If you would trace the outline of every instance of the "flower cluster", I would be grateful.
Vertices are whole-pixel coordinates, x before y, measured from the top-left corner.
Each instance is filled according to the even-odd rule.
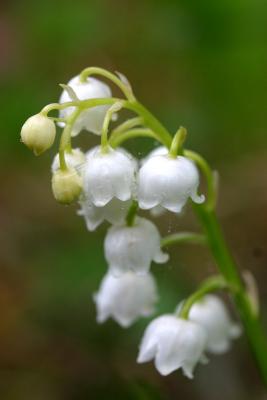
[[[241,330],[239,326],[231,321],[228,313],[222,301],[216,296],[212,295],[208,295],[194,304],[190,311],[188,320],[179,317],[179,313],[175,315],[164,315],[157,318],[148,325],[141,343],[140,349],[137,361],[142,364],[155,358],[155,365],[158,371],[163,375],[167,375],[181,367],[185,375],[189,378],[193,378],[193,370],[198,362],[205,363],[208,361],[205,355],[205,351],[215,354],[221,354],[225,352],[230,348],[231,340],[240,336]],[[181,305],[179,305],[178,310],[180,309]]]
[[[96,68],[89,68],[69,81],[68,85],[62,85],[64,89],[58,104],[48,105],[38,114],[28,119],[22,127],[21,139],[37,156],[52,146],[56,135],[56,124],[63,129],[59,150],[52,163],[52,191],[57,201],[64,204],[76,202],[79,206],[78,215],[83,217],[89,231],[93,231],[105,221],[110,223],[104,242],[104,253],[108,265],[108,269],[94,298],[97,310],[97,322],[102,323],[111,317],[123,327],[128,327],[140,317],[148,317],[154,313],[158,297],[156,281],[150,269],[152,263],[166,263],[169,255],[162,251],[162,242],[158,227],[147,218],[137,216],[138,209],[149,210],[155,215],[167,210],[179,214],[189,199],[198,205],[205,201],[204,195],[197,194],[200,178],[199,169],[201,165],[198,158],[183,150],[185,131],[182,127],[172,139],[156,119],[149,122],[146,110],[137,103],[129,83],[121,74],[117,76]],[[183,303],[175,313],[161,316],[152,321],[145,331],[137,361],[141,363],[155,359],[156,368],[162,375],[166,375],[179,368],[191,379],[196,362],[206,362],[205,352],[222,353],[229,349],[231,339],[240,335],[240,328],[231,322],[227,311],[221,300],[216,296],[207,294],[193,304],[187,317],[183,317]],[[124,140],[136,136],[148,136],[156,139],[162,144],[142,160],[138,160],[120,145]],[[72,138],[78,135],[83,129],[101,137],[99,145],[84,152],[77,148],[72,148]],[[116,127],[108,137],[109,125],[122,107],[139,113],[138,117],[130,119]],[[89,75],[97,73],[112,80],[125,94],[126,100],[113,98],[111,90],[107,84]],[[59,111],[59,117],[48,117],[47,113],[55,109]]]

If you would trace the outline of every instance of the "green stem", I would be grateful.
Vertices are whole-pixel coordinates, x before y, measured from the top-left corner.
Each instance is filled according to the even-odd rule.
[[[181,152],[182,146],[185,140],[187,133],[186,129],[184,127],[180,127],[173,139],[171,145],[169,152],[169,156],[172,158],[176,158],[179,153]]]
[[[207,243],[206,242],[206,237],[203,235],[198,233],[190,232],[178,232],[180,233],[175,233],[167,236],[161,239],[161,247],[166,247],[174,244],[181,243],[203,244]]]
[[[131,129],[127,131],[123,132],[119,134],[111,135],[109,141],[110,146],[114,147],[114,148],[120,145],[125,141],[133,138],[140,137],[149,137],[159,141],[161,141],[160,139],[152,130],[144,128],[134,128],[136,129]]]
[[[230,289],[229,286],[224,278],[220,275],[221,276],[214,276],[209,278],[203,282],[197,291],[196,291],[190,296],[186,299],[182,306],[181,310],[180,310],[178,315],[179,317],[184,319],[188,319],[191,307],[197,302],[201,300],[206,294],[219,290],[226,289]]]
[[[134,117],[125,121],[119,125],[115,127],[111,133],[111,134],[115,136],[115,135],[120,134],[124,131],[126,131],[135,127],[139,125],[143,125],[143,119],[140,117]]]
[[[102,128],[101,137],[101,144],[102,152],[106,152],[108,148],[108,131],[110,123],[112,119],[112,115],[116,112],[118,112],[122,107],[121,101],[120,102],[114,103],[107,111],[105,115],[105,116]]]
[[[225,242],[221,229],[214,211],[208,209],[203,205],[194,205],[194,209],[205,231],[209,245],[221,273],[224,277],[228,284],[238,289],[237,290],[233,297],[240,316],[252,351],[256,360],[264,382],[267,386],[267,344],[265,335],[263,331],[258,317],[253,310],[251,303],[239,274],[237,266],[231,255],[229,250]]]
[[[133,226],[135,219],[138,208],[138,202],[135,200],[133,200],[131,205],[128,211],[126,218],[126,223],[129,227]]]
[[[83,110],[85,110],[88,108],[92,108],[101,105],[111,105],[117,102],[121,101],[121,99],[117,98],[94,98],[96,99],[91,99],[75,101],[71,101],[60,104],[58,103],[52,103],[45,106],[40,112],[42,114],[46,116],[51,111],[58,110],[62,110],[71,107],[77,107]]]
[[[66,121],[66,125],[62,133],[60,141],[59,150],[60,169],[62,170],[66,170],[67,168],[66,162],[65,159],[65,153],[66,149],[69,152],[71,148],[71,133],[73,125],[76,120],[79,116],[82,111],[81,109],[77,108],[76,108]]]
[[[61,110],[70,107],[77,107],[82,110],[95,107],[99,105],[112,105],[115,103],[120,102],[123,108],[133,111],[143,118],[144,125],[148,127],[159,137],[162,144],[168,148],[170,148],[172,141],[172,137],[169,133],[167,129],[154,117],[152,113],[145,108],[142,104],[135,100],[127,101],[129,100],[123,100],[119,98],[101,98],[97,99],[92,99],[76,101],[73,101],[61,104],[56,103],[50,104],[43,108],[40,112],[44,115],[47,115],[50,111],[55,110]]]
[[[159,137],[164,146],[168,148],[170,148],[172,141],[172,137],[169,133],[167,129],[158,121],[150,111],[145,108],[142,104],[135,100],[130,102],[125,101],[124,103],[124,107],[135,112],[141,116],[142,116],[144,121],[144,125],[148,126],[152,131],[156,133],[157,137]]]
[[[115,147],[125,140],[131,138],[129,137],[143,136],[151,137],[160,141],[165,147],[170,147],[172,140],[171,136],[166,129],[145,107],[135,100],[128,101],[115,98],[105,98],[103,99],[91,99],[80,101],[73,101],[61,104],[56,103],[50,104],[43,108],[40,112],[44,115],[46,115],[53,110],[61,110],[70,107],[76,107],[76,110],[71,115],[66,122],[66,126],[62,133],[59,152],[60,164],[60,168],[63,170],[67,168],[64,152],[70,145],[72,125],[83,110],[101,105],[109,105],[114,106],[117,102],[120,106],[135,112],[142,117],[143,123],[151,129],[145,130],[147,129],[134,130],[122,133],[110,142],[110,145]],[[107,130],[103,129],[102,136],[102,148],[105,148],[107,144]],[[110,116],[108,111],[106,122],[108,127]]]
[[[130,100],[134,100],[135,98],[133,94],[132,90],[130,86],[125,84],[125,83],[114,74],[101,68],[97,67],[89,67],[85,69],[80,73],[80,78],[81,82],[85,82],[88,77],[92,75],[99,75],[104,77],[108,79],[118,86],[125,96]]]

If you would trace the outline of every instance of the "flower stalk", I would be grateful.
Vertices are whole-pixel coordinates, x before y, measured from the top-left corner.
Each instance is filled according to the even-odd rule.
[[[184,319],[188,319],[191,308],[194,304],[195,303],[202,299],[206,294],[219,290],[226,289],[230,289],[230,288],[225,279],[220,275],[209,278],[202,283],[199,289],[186,299],[186,300],[183,304],[181,309],[178,314],[179,317]]]
[[[203,283],[199,289],[185,301],[179,314],[179,323],[173,317],[161,318],[153,325],[167,321],[169,325],[174,327],[182,338],[187,329],[200,329],[186,322],[193,304],[210,291],[225,289],[230,291],[243,324],[252,351],[264,381],[267,387],[267,342],[257,313],[239,273],[238,268],[227,245],[215,212],[217,197],[217,183],[216,176],[205,159],[198,153],[182,148],[187,132],[182,126],[173,137],[159,120],[135,98],[130,84],[121,73],[116,75],[98,67],[91,67],[83,70],[75,80],[77,91],[83,83],[88,93],[81,98],[71,86],[62,85],[72,101],[49,104],[41,110],[37,121],[35,115],[26,122],[21,133],[22,141],[38,155],[53,145],[55,134],[55,122],[64,126],[59,145],[59,169],[53,172],[52,186],[55,196],[62,203],[71,203],[73,199],[81,201],[80,195],[82,191],[92,200],[87,206],[91,215],[91,226],[96,226],[104,219],[104,215],[114,215],[112,206],[120,206],[125,219],[124,225],[111,227],[105,240],[105,255],[110,267],[110,271],[114,270],[119,275],[125,273],[125,260],[128,260],[128,271],[143,274],[148,273],[152,259],[158,263],[165,263],[169,257],[160,248],[179,243],[208,244],[218,267],[220,275],[209,279]],[[188,232],[175,233],[161,239],[156,227],[148,220],[136,216],[138,208],[151,209],[159,205],[172,212],[179,213],[189,197],[193,200],[192,206],[205,234]],[[130,156],[116,147],[126,140],[136,137],[146,137],[155,139],[161,143],[169,156],[159,155],[149,160],[140,168],[138,186],[138,203],[134,198],[133,188],[138,167]],[[86,161],[90,166],[84,172],[85,185],[74,165],[70,170],[66,160],[72,152],[71,141],[72,136],[76,136],[83,128],[101,136],[101,146],[95,148]],[[123,108],[133,112],[137,115],[121,124],[108,135],[109,125],[112,119],[112,115]],[[125,98],[114,98],[108,86],[98,81],[91,75],[99,75],[113,82],[124,94]],[[207,194],[205,204],[203,196],[198,196],[197,192],[199,181],[198,168],[206,180]],[[144,344],[144,350],[138,362],[148,362]],[[48,117],[48,113],[54,110],[62,112],[58,117]],[[192,377],[192,369],[184,366],[186,375]],[[98,109],[99,115],[89,114],[93,108]],[[172,370],[162,368],[161,371],[164,376]],[[160,175],[161,171],[168,171],[168,180],[164,175]],[[143,314],[142,305],[136,314]],[[153,189],[153,195],[147,190],[148,186]],[[90,123],[95,117],[94,126]],[[200,359],[202,350],[196,358]],[[139,260],[140,254],[144,260]],[[114,310],[108,312],[114,315]],[[200,347],[204,347],[204,340]],[[128,213],[124,210],[128,207]]]
[[[186,138],[187,134],[187,132],[185,128],[181,126],[175,135],[172,141],[169,153],[169,156],[172,158],[176,158],[178,154],[181,154],[182,152],[182,146]]]
[[[227,283],[234,286],[237,290],[233,294],[233,298],[237,308],[238,312],[243,323],[250,347],[253,353],[263,380],[266,386],[267,384],[267,346],[266,337],[263,331],[259,318],[254,312],[245,288],[239,275],[237,266],[225,242],[224,237],[215,213],[213,210],[209,210],[203,205],[195,205],[194,208],[196,214],[205,232],[209,246],[216,262],[219,270]]]
[[[207,244],[207,241],[205,235],[197,233],[191,232],[180,232],[172,234],[171,234],[161,239],[161,247],[167,247],[171,245],[184,243],[199,244]]]
[[[138,202],[135,200],[133,200],[133,201],[126,216],[126,225],[130,227],[134,225],[134,223],[136,215],[138,208]]]

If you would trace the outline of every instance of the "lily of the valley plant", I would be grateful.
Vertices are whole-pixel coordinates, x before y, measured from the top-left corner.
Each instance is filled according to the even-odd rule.
[[[151,263],[166,263],[169,257],[165,248],[176,243],[206,244],[210,248],[218,268],[218,275],[207,278],[194,293],[174,307],[172,313],[159,316],[149,323],[141,341],[137,362],[142,363],[154,360],[156,369],[164,376],[180,368],[187,377],[192,378],[196,363],[207,363],[207,353],[220,354],[229,350],[232,340],[239,337],[243,327],[263,378],[267,384],[267,349],[265,337],[260,326],[256,296],[245,284],[228,249],[215,214],[217,191],[216,175],[202,156],[185,148],[186,130],[182,127],[173,135],[137,100],[127,79],[121,74],[114,74],[100,68],[92,67],[84,70],[65,85],[61,85],[63,89],[59,102],[47,105],[37,114],[29,118],[22,127],[21,140],[38,156],[53,145],[56,134],[56,125],[62,129],[59,148],[52,163],[52,189],[55,199],[62,204],[77,203],[79,215],[83,217],[89,231],[93,231],[105,220],[111,224],[104,239],[104,251],[108,268],[98,291],[93,297],[97,311],[97,322],[102,323],[111,317],[123,327],[128,327],[140,317],[148,317],[154,313],[158,296],[156,282],[151,271]],[[181,212],[187,201],[191,204],[203,229],[203,233],[177,232],[162,238],[158,229],[150,218],[167,210],[174,215]],[[157,141],[159,146],[142,160],[138,160],[121,146],[125,141],[137,137],[147,137]],[[72,146],[73,137],[86,130],[100,137],[99,145],[85,152]],[[226,290],[234,302],[241,322],[233,322],[223,300],[213,292]],[[117,120],[122,109],[130,110],[134,115],[111,130],[111,122]],[[94,76],[100,76],[116,85],[122,92],[122,98],[113,97],[110,87]],[[200,176],[206,182],[206,194],[199,193]],[[138,209],[151,210],[146,218],[138,216]],[[54,110],[60,113],[56,116],[49,115]]]

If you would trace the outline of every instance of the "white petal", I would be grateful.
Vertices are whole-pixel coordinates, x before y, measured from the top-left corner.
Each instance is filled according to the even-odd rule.
[[[166,211],[161,205],[158,205],[154,207],[150,210],[151,215],[154,217],[159,217],[163,215]]]
[[[130,227],[125,225],[114,226],[109,229],[104,244],[105,256],[111,271],[114,275],[119,275],[130,270],[131,270],[140,275],[147,273],[150,267],[151,261],[164,262],[167,260],[168,256],[161,252],[160,247],[160,236],[157,229],[153,223],[146,219],[137,217],[133,226]]]
[[[204,202],[205,200],[205,195],[201,194],[203,195],[199,195],[195,192],[193,192],[190,197],[191,197],[191,198],[196,204],[200,204]]]
[[[139,355],[137,360],[139,363],[148,361],[155,357],[155,366],[160,373],[165,376],[177,369],[182,368],[186,376],[192,378],[192,372],[197,362],[203,359],[203,353],[206,342],[206,335],[204,329],[200,326],[189,321],[183,320],[171,315],[165,315],[155,319],[149,324],[144,334],[141,345]]]
[[[69,81],[68,84],[74,91],[79,99],[82,100],[97,98],[107,98],[111,97],[111,90],[106,84],[95,78],[89,77],[85,82],[81,82],[78,76],[76,76]],[[83,111],[77,119],[75,123],[73,128],[72,135],[75,136],[83,129],[85,129],[96,134],[100,134],[102,127],[104,118],[107,111],[110,106],[108,105],[102,105]],[[70,107],[60,111],[59,116],[62,118],[67,118],[74,111],[74,107]],[[60,98],[59,102],[63,103],[71,101],[68,92],[64,89]],[[65,123],[59,123],[59,126],[61,126]]]
[[[153,259],[154,262],[161,264],[161,263],[165,263],[169,260],[169,256],[168,254],[163,252],[159,249],[155,254],[154,258]]]
[[[145,277],[141,278],[130,272],[129,272],[120,278],[116,278],[110,274],[106,274],[102,282],[98,293],[94,297],[97,308],[97,320],[101,322],[105,321],[108,317],[112,317],[116,321],[123,327],[127,327],[133,323],[138,318],[142,316],[150,316],[154,311],[154,306],[157,299],[157,290],[155,280],[151,274],[147,274]]]
[[[198,202],[204,201],[202,197],[197,196],[196,192],[199,182],[198,170],[192,161],[179,155],[175,160],[171,158],[167,155],[150,156],[141,168],[139,172],[139,189],[138,196],[140,208],[147,209],[160,205],[165,208],[173,212],[180,212],[189,197]]]
[[[153,359],[155,356],[157,349],[157,344],[155,340],[150,340],[152,341],[147,341],[146,343],[142,343],[137,359],[137,363],[144,363],[153,360]]]
[[[83,176],[85,195],[90,198],[94,205],[98,207],[103,207],[114,197],[122,201],[127,201],[132,197],[135,181],[135,162],[125,154],[120,151],[109,148],[108,153],[102,153],[101,149],[99,146],[91,150],[88,154]]]
[[[189,363],[184,363],[184,365],[182,367],[183,372],[186,377],[190,379],[193,379],[194,375],[193,377],[193,370],[195,366],[196,365],[192,365],[194,364],[187,362]]]
[[[224,304],[220,298],[214,295],[206,295],[202,300],[194,304],[191,309],[189,315],[190,320],[200,324],[206,330],[208,339],[207,342],[207,350],[215,354],[225,353],[231,347],[231,339],[234,339],[240,336],[241,330],[239,326],[231,321],[229,314]]]
[[[131,200],[125,201],[121,201],[115,198],[114,198],[104,207],[104,211],[105,219],[109,222],[114,225],[118,224],[122,224],[124,221],[128,211],[131,204]]]
[[[105,220],[113,224],[121,224],[125,219],[126,215],[132,201],[123,202],[115,198],[114,198],[108,203],[103,207],[96,207],[88,198],[84,197],[80,202],[80,210],[78,211],[78,215],[84,216],[88,231],[93,231]]]
[[[140,164],[141,166],[144,165],[147,160],[152,157],[162,155],[167,155],[169,151],[166,147],[162,146],[158,146],[160,147],[157,147],[147,154],[147,156],[140,160]]]
[[[144,333],[141,343],[137,360],[138,363],[143,363],[152,360],[155,356],[158,350],[158,341],[161,327],[165,325],[170,325],[173,321],[173,315],[164,315],[153,320],[147,327]]]
[[[80,210],[78,210],[78,215],[82,216],[84,217],[87,228],[89,231],[93,231],[104,221],[104,217],[102,208],[95,207],[90,201],[86,200],[82,200],[81,202],[80,200]]]
[[[158,342],[158,349],[155,358],[155,365],[160,374],[164,376],[169,375],[169,374],[183,366],[183,361],[179,354],[180,350],[178,345],[175,340],[178,332],[176,328],[176,332],[173,336],[172,331],[167,339],[167,337],[164,338],[164,342]]]

